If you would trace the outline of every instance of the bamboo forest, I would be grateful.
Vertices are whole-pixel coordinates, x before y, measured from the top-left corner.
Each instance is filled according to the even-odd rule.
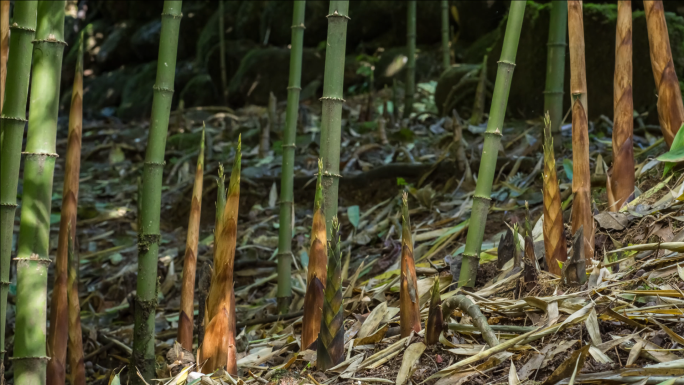
[[[564,385],[585,384],[684,385],[684,1],[665,0],[0,0],[0,385],[385,385]]]

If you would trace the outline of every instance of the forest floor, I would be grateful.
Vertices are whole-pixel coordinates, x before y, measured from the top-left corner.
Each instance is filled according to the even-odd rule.
[[[452,263],[463,250],[474,189],[458,166],[452,132],[437,115],[425,111],[408,120],[389,119],[386,128],[389,144],[381,145],[376,121],[367,121],[366,96],[350,97],[344,109],[339,214],[343,244],[346,329],[344,364],[324,373],[314,369],[315,354],[299,347],[318,152],[319,103],[304,105],[300,110],[295,171],[295,211],[293,293],[290,315],[279,320],[267,319],[276,313],[276,252],[278,241],[279,185],[284,103],[278,105],[278,118],[272,129],[272,149],[265,158],[257,157],[261,127],[268,122],[266,108],[252,106],[235,111],[218,107],[173,112],[169,129],[162,205],[159,302],[156,311],[157,376],[167,384],[236,382],[221,371],[200,380],[194,354],[183,355],[174,344],[178,326],[181,276],[193,179],[202,126],[206,126],[207,146],[197,281],[203,280],[212,261],[217,169],[220,161],[230,171],[238,134],[242,134],[242,178],[235,273],[238,320],[239,382],[296,384],[365,383],[492,384],[598,382],[656,384],[669,379],[684,384],[684,313],[684,270],[679,264],[684,258],[659,243],[684,241],[683,182],[679,172],[661,179],[663,165],[652,158],[666,151],[657,128],[635,123],[638,199],[624,212],[606,216],[605,164],[611,164],[611,120],[602,119],[590,125],[594,209],[596,216],[596,264],[587,267],[590,282],[578,287],[565,287],[558,277],[539,270],[536,282],[520,286],[521,274],[512,261],[498,269],[499,240],[513,224],[523,223],[528,202],[537,263],[544,268],[542,231],[541,119],[506,121],[476,287],[465,290],[452,285]],[[138,181],[144,156],[148,122],[124,124],[114,119],[85,121],[84,129],[78,220],[81,304],[88,384],[106,384],[129,363],[133,334],[132,297],[136,287]],[[423,350],[423,332],[401,339],[396,331],[398,319],[398,283],[401,242],[401,192],[408,191],[422,318],[426,318],[433,281],[439,279],[443,299],[465,293],[487,317],[502,345],[516,338],[518,342],[496,352],[486,345],[469,316],[458,310],[444,319],[451,324],[439,343]],[[563,125],[564,148],[556,154],[566,219],[569,224],[571,161],[569,124]],[[473,173],[477,174],[484,126],[461,123]],[[62,156],[57,168],[53,193],[52,244],[56,248],[64,167]],[[653,244],[646,250],[609,253],[613,250],[636,244]],[[426,106],[430,100],[430,83],[421,88]],[[66,153],[66,138],[58,138],[58,154]],[[15,327],[11,306],[8,327]],[[10,288],[10,303],[16,290],[15,282]],[[377,94],[379,101],[392,95]]]

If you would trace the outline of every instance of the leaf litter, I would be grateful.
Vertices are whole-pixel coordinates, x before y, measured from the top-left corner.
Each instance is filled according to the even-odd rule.
[[[445,120],[427,113],[403,122],[388,117],[387,131],[390,144],[380,146],[371,122],[363,122],[361,109],[366,99],[351,99],[345,107],[343,127],[340,196],[343,259],[349,258],[343,288],[345,303],[345,361],[324,373],[315,369],[316,353],[302,349],[300,333],[318,152],[319,131],[310,117],[321,113],[315,103],[304,105],[309,117],[298,126],[295,178],[293,297],[288,315],[277,316],[275,297],[278,224],[278,190],[282,131],[273,130],[273,146],[265,159],[257,157],[259,128],[267,109],[253,106],[236,111],[223,108],[197,108],[174,113],[170,123],[163,191],[158,303],[155,320],[157,377],[162,384],[280,384],[377,383],[415,384],[634,383],[684,383],[684,291],[684,212],[684,181],[678,169],[662,178],[664,164],[651,160],[656,151],[638,154],[637,197],[617,213],[606,211],[604,170],[592,176],[595,220],[597,224],[595,261],[586,260],[587,283],[570,287],[546,268],[541,227],[542,203],[539,148],[524,141],[512,142],[523,133],[540,141],[542,120],[509,122],[502,132],[508,148],[501,154],[482,251],[477,284],[473,289],[456,288],[453,282],[467,231],[474,186],[468,184],[458,166],[452,131],[431,129],[445,126]],[[148,122],[127,124],[111,118],[84,124],[81,194],[78,215],[81,303],[88,383],[114,384],[131,375],[127,369],[133,334],[132,300],[136,285],[137,259],[137,180],[144,155]],[[220,371],[208,375],[200,374],[196,353],[184,350],[175,342],[178,326],[183,253],[195,162],[203,122],[207,133],[204,203],[216,200],[215,180],[219,161],[229,170],[239,133],[245,144],[235,269],[239,377]],[[427,320],[432,288],[439,287],[442,302],[457,295],[466,297],[484,315],[489,331],[458,307],[443,317],[445,326],[436,345],[425,346],[425,329],[402,339],[399,335],[399,280],[401,245],[401,192],[408,191],[422,324]],[[202,209],[197,298],[212,262],[214,210],[209,202]],[[522,228],[527,201],[534,230],[530,237],[499,247],[511,228]],[[569,211],[570,175],[560,172],[572,153],[566,148],[557,158],[563,209]],[[482,137],[465,131],[463,141],[470,156],[470,168],[477,171]],[[510,245],[522,253],[529,238],[535,264],[526,266],[524,257],[510,256]],[[590,150],[608,162],[611,153],[609,144],[593,139]],[[58,161],[54,193],[59,196],[63,170]],[[489,347],[482,333],[494,333],[500,344]],[[538,273],[532,282],[523,278],[531,265]],[[565,233],[568,248],[573,247],[566,216]],[[10,328],[15,322],[9,309]],[[381,91],[377,98],[390,98]]]

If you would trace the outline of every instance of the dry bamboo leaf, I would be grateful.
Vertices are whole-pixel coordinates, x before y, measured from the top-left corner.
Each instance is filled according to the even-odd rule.
[[[598,347],[602,342],[601,337],[597,315],[595,309],[592,309],[585,321],[585,324],[593,345]]]
[[[577,350],[556,369],[541,385],[551,385],[556,383],[561,380],[572,376],[582,368],[583,366],[589,351],[590,345],[584,345],[581,349]]]
[[[378,327],[383,320],[387,312],[387,302],[383,302],[374,308],[363,323],[356,337],[357,339],[361,339],[366,337],[370,335],[375,332]]]
[[[598,362],[601,363],[613,363],[612,359],[607,355],[595,346],[591,346],[589,350],[590,355]]]
[[[509,385],[520,385],[521,383],[520,379],[518,377],[516,369],[513,361],[511,358],[511,362],[509,370],[509,377],[508,379]]]
[[[631,367],[636,361],[638,359],[641,352],[644,346],[644,341],[638,341],[632,348],[629,353],[629,355],[626,363],[626,367]]]
[[[389,325],[386,325],[381,328],[371,335],[363,338],[354,339],[354,346],[364,345],[371,344],[375,344],[381,341],[384,337],[386,333],[389,328]]]
[[[678,264],[677,263],[677,268],[678,274],[681,280],[684,281],[684,268],[683,268]]]
[[[653,318],[649,318],[649,321],[653,322],[659,326],[664,331],[670,336],[674,342],[676,342],[681,345],[684,345],[684,337],[681,336],[676,333],[671,329],[665,325],[659,322],[655,319]]]
[[[421,342],[416,343],[412,344],[405,350],[401,366],[397,375],[396,385],[402,385],[405,383],[409,376],[411,369],[418,360],[423,353],[426,348],[425,344]]]

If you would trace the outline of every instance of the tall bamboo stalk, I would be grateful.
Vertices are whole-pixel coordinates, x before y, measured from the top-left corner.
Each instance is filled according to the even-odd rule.
[[[204,373],[210,373],[225,366],[229,374],[237,375],[237,352],[235,344],[236,327],[235,298],[233,283],[233,274],[236,244],[237,240],[237,226],[240,190],[241,150],[241,138],[239,138],[231,174],[226,203],[215,233],[214,272],[211,281],[211,286],[207,302],[207,311],[205,335],[200,349],[202,361],[207,360],[203,368]]]
[[[71,381],[73,385],[85,385],[85,373],[80,316],[80,307],[78,287],[79,263],[75,226],[77,219],[77,200],[73,200],[70,206],[71,223],[67,225],[68,233],[67,257],[68,261],[67,286],[68,321],[68,360],[71,371]],[[84,31],[80,35],[79,46],[72,98],[69,122],[69,130],[67,156],[67,176],[71,175],[72,181],[78,189],[78,175],[80,171],[80,160],[82,129],[83,103],[83,65]],[[69,168],[69,162],[72,156],[76,159],[70,162],[78,166],[78,171]],[[63,207],[62,216],[67,210]],[[78,146],[78,151],[74,150]]]
[[[550,114],[548,110],[545,116],[544,139],[544,144],[543,148],[544,152],[543,187],[543,201],[544,207],[543,234],[545,250],[545,258],[547,266],[549,272],[559,276],[561,275],[561,268],[558,262],[565,262],[567,258],[567,250],[564,231],[562,207],[561,206],[562,201],[556,172],[556,167],[553,142],[553,135],[552,130],[553,124],[550,120]]]
[[[342,106],[345,101],[343,97],[343,87],[346,37],[347,31],[349,0],[331,0],[329,8],[327,40],[322,104],[320,152],[324,168],[322,184],[323,188],[324,210],[326,217],[326,227],[329,236],[332,229],[332,218],[336,216],[338,205],[338,198],[340,151]]]
[[[662,0],[643,0],[648,32],[651,62],[658,96],[658,115],[665,142],[670,146],[684,119],[684,109],[679,82],[674,66]]]
[[[182,279],[181,300],[177,339],[184,349],[192,352],[193,342],[194,294],[198,246],[200,231],[200,222],[202,201],[205,139],[205,130],[203,129],[196,169],[191,205],[187,236]]]
[[[9,22],[10,0],[0,0],[0,109],[1,111],[4,99],[4,95],[7,71],[7,63],[9,51]]]
[[[66,376],[67,350],[69,332],[68,283],[69,257],[75,253],[74,249],[76,230],[79,185],[82,127],[83,66],[82,53],[82,42],[79,40],[79,54],[77,60],[72,95],[72,100],[69,121],[66,162],[59,236],[57,252],[55,260],[55,281],[51,299],[50,314],[50,326],[48,338],[47,351],[50,360],[47,367],[47,385],[64,385]]]
[[[573,235],[583,225],[585,258],[589,259],[593,258],[594,242],[594,222],[591,207],[591,173],[589,161],[589,150],[587,94],[584,34],[583,27],[582,0],[568,0],[568,23],[570,50],[571,78],[570,85],[573,103],[572,116],[573,179],[572,184],[572,190],[574,194],[571,221]]]
[[[490,203],[491,188],[493,183],[497,157],[502,134],[503,124],[510,87],[524,14],[526,2],[522,1],[515,1],[511,3],[504,39],[502,52],[498,67],[491,107],[485,135],[482,157],[473,203],[471,218],[459,279],[459,286],[474,287],[479,263],[479,256]]]
[[[400,284],[400,330],[402,338],[410,335],[412,331],[420,332],[421,328],[420,321],[420,305],[417,292],[417,279],[413,254],[413,244],[411,234],[411,230],[407,199],[408,195],[404,192],[402,198],[402,240],[401,261]]]
[[[449,26],[449,0],[441,0],[441,26],[442,58],[443,70],[447,70],[451,65],[450,49]]]
[[[588,115],[587,87],[586,80],[585,55],[584,33],[583,26],[583,4],[582,0],[567,0],[568,16],[568,33],[571,71],[570,88],[573,104],[575,100],[580,99],[585,115]]]
[[[415,60],[416,38],[416,0],[409,0],[407,3],[407,57],[405,93],[405,102],[403,116],[404,118],[408,118],[412,111],[415,92]]]
[[[180,21],[182,17],[181,9],[182,0],[165,0],[163,8],[156,80],[153,89],[151,124],[144,165],[143,178],[141,225],[139,232],[138,247],[139,257],[137,284],[137,292],[135,300],[135,322],[131,373],[135,373],[137,368],[148,383],[155,377],[154,331],[155,310],[157,302],[157,267],[159,246],[161,238],[160,231],[161,194],[165,147],[173,92]],[[144,384],[143,379],[138,376],[131,376],[134,384]]]
[[[563,97],[565,65],[567,24],[567,0],[552,1],[551,9],[547,47],[546,85],[544,93],[544,111],[550,112],[551,132],[553,136],[553,142],[558,150],[562,147],[561,125],[563,117]]]
[[[294,201],[293,192],[294,162],[296,146],[295,141],[299,107],[299,97],[301,89],[301,77],[305,11],[306,0],[295,0],[293,10],[293,19],[291,29],[290,67],[287,104],[282,150],[283,154],[280,199],[278,258],[278,309],[281,314],[288,312],[292,296],[291,289],[291,269],[292,257],[291,246],[293,230],[293,223]]]
[[[6,105],[3,105],[0,126],[4,134],[0,154],[0,382],[4,371],[4,356],[7,298],[10,281],[10,268],[12,249],[15,214],[17,204],[16,200],[20,167],[22,144],[26,122],[26,108],[33,51],[31,44],[35,34],[37,1],[22,1],[16,3],[12,29],[11,44],[14,48],[12,56],[8,59],[7,68],[10,75],[9,80],[6,84],[6,94],[10,97]]]
[[[336,216],[334,217],[331,226],[331,235],[328,239],[328,261],[324,303],[322,309],[321,325],[318,342],[317,353],[317,369],[324,371],[342,362],[344,358],[344,318],[342,290],[341,267],[342,267],[340,245],[339,223]]]
[[[225,35],[224,12],[224,0],[219,0],[219,17],[218,21],[219,27],[219,44],[220,62],[221,76],[223,103],[228,106],[228,84],[226,67],[225,50]]]
[[[632,13],[631,0],[620,0],[618,4],[618,14],[616,34],[616,54],[614,78],[614,118],[612,146],[613,150],[613,169],[611,181],[611,190],[614,205],[608,208],[612,211],[617,211],[628,201],[634,190],[635,180],[633,146],[633,106],[632,83]]]
[[[319,169],[314,208],[314,214],[311,232],[311,240],[309,252],[309,261],[307,277],[307,288],[305,296],[304,309],[304,314],[302,324],[302,348],[307,350],[317,339],[320,331],[322,310],[324,305],[324,291],[327,278],[327,237],[325,223],[325,216],[322,206],[322,163],[319,158]]]
[[[50,220],[54,167],[57,156],[56,150],[57,123],[59,103],[59,89],[64,46],[64,31],[65,1],[41,1],[38,5],[36,38],[34,45],[30,107],[24,170],[22,205],[17,261],[17,304],[14,355],[15,385],[44,384],[46,380],[46,366],[48,358],[46,354],[47,286]]]

